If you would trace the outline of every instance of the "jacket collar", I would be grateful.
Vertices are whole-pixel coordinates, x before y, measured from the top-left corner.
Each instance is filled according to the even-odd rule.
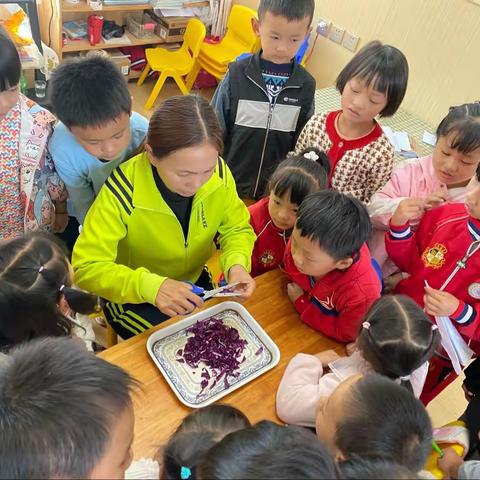
[[[146,153],[144,153],[131,160],[135,162],[133,188],[133,203],[135,207],[166,213],[172,213],[170,208],[161,195],[155,183],[151,166]],[[212,176],[197,192],[194,197],[192,205],[192,211],[196,205],[201,202],[223,184],[223,182],[219,175],[217,167]]]

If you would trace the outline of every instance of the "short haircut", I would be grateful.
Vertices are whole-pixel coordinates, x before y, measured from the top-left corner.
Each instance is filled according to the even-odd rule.
[[[69,128],[74,126],[81,127],[101,127],[116,120],[123,114],[130,115],[132,108],[132,101],[125,78],[113,61],[98,54],[85,57],[76,57],[62,62],[54,71],[50,80],[51,100],[53,110],[59,120]]]
[[[331,190],[324,190],[308,195],[302,203],[298,211],[296,226],[302,236],[319,243],[320,247],[336,260],[340,260],[354,256],[371,236],[372,226],[367,210],[361,202],[353,197]]]
[[[381,375],[372,373],[360,378],[351,388],[344,405],[345,415],[336,426],[336,446],[347,460],[354,455],[362,457],[369,456],[379,456],[393,460],[416,472],[422,469],[431,451],[432,440],[433,436],[430,417],[422,403],[418,400],[406,389]]]
[[[223,133],[214,110],[207,100],[198,95],[172,96],[162,103],[155,111],[150,119],[146,142],[151,147],[153,155],[159,159],[168,155],[179,149],[194,147],[208,142],[215,146],[220,155],[223,151]]]
[[[450,147],[464,154],[468,154],[480,148],[480,101],[479,101],[449,108],[449,112],[439,125],[437,129],[437,137],[445,137],[454,134]]]
[[[374,301],[367,314],[362,325],[357,340],[357,346],[363,357],[370,365],[374,371],[395,380],[402,379],[400,383],[413,392],[409,376],[431,358],[440,342],[440,334],[438,329],[415,301],[405,295],[386,295]]]
[[[196,476],[196,468],[206,454],[216,443],[220,441],[229,433],[249,427],[251,422],[241,411],[228,405],[216,404],[197,410],[186,416],[175,432],[170,438],[163,451],[158,451],[157,456],[163,457],[163,476],[168,480],[180,479],[182,467],[189,469],[191,474],[189,479],[194,480]]]
[[[4,28],[0,26],[0,92],[3,92],[19,84],[22,70],[19,55],[15,45]]]
[[[339,467],[342,474],[342,478],[346,480],[352,479],[375,480],[410,480],[418,478],[417,472],[412,471],[406,467],[389,458],[377,457],[367,457],[353,456],[348,460],[340,462]]]
[[[308,194],[324,189],[328,187],[328,176],[330,169],[330,163],[327,155],[323,152],[314,148],[309,148],[301,152],[298,156],[287,158],[280,163],[270,178],[267,188],[266,194],[273,192],[276,196],[280,198],[287,194],[290,196],[289,201],[299,206]],[[315,161],[304,156],[309,154],[318,157]]]
[[[290,426],[281,426],[269,421],[262,421],[254,426],[230,434],[210,450],[198,470],[198,478],[219,480],[227,478],[236,479],[255,479],[259,478],[286,479],[300,478],[305,479],[328,479],[337,478],[337,469],[331,454],[323,444],[317,440],[314,434],[302,428]]]
[[[309,23],[311,24],[313,17],[315,8],[315,4],[314,0],[261,0],[258,9],[258,15],[260,22],[268,11],[273,15],[285,17],[289,21],[300,21],[307,17],[309,18]]]
[[[0,478],[87,478],[104,454],[111,441],[111,433],[119,416],[131,405],[130,393],[136,383],[132,377],[122,369],[86,351],[84,346],[76,340],[64,338],[47,338],[32,341],[12,351],[7,362],[0,367]]]
[[[380,112],[380,116],[385,117],[392,116],[398,109],[404,98],[408,83],[409,69],[407,60],[404,54],[398,49],[390,45],[385,45],[378,41],[372,41],[365,45],[347,64],[341,71],[336,80],[336,87],[340,93],[343,93],[346,83],[355,77],[359,77],[374,88],[387,96],[387,103],[384,109]]]

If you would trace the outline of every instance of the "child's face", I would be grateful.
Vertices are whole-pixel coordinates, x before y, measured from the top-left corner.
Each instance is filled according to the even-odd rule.
[[[18,100],[19,96],[19,90],[18,85],[0,93],[0,121],[3,120],[10,110],[14,107]]]
[[[468,154],[464,154],[454,149],[450,146],[455,137],[455,132],[446,137],[438,137],[436,145],[432,157],[433,166],[436,174],[439,180],[444,183],[450,188],[466,186],[471,179],[475,176],[475,172],[477,167],[480,162],[480,148]]]
[[[169,190],[184,197],[191,197],[212,177],[218,161],[218,150],[210,142],[192,147],[179,149],[160,159],[153,156],[150,146],[146,145],[146,150],[149,156],[150,161],[156,168],[160,177]]]
[[[353,262],[351,258],[336,260],[321,248],[318,242],[309,238],[301,236],[299,228],[295,227],[292,234],[291,249],[292,255],[295,265],[300,272],[307,275],[320,278],[334,270],[343,270],[351,266]]]
[[[293,228],[295,224],[298,209],[298,205],[290,202],[290,195],[286,194],[282,197],[278,197],[272,190],[269,197],[268,210],[271,219],[276,227],[282,230],[289,230]]]
[[[126,471],[130,465],[133,457],[132,446],[134,435],[134,417],[133,406],[129,405],[116,421],[111,434],[111,441],[100,460],[89,475],[89,479],[124,479]]]
[[[341,98],[342,114],[351,122],[357,124],[361,124],[370,122],[384,109],[387,104],[388,98],[384,93],[378,91],[373,88],[374,82],[367,84],[364,79],[357,77],[352,77],[345,85]]]
[[[345,403],[349,396],[351,387],[362,377],[360,375],[356,375],[340,383],[330,396],[321,398],[316,409],[316,429],[317,437],[327,445],[333,453],[339,454],[336,447],[335,437],[338,423],[344,418],[347,413],[347,409]]]
[[[110,161],[117,159],[125,150],[129,145],[131,136],[130,127],[130,114],[122,113],[117,119],[101,126],[89,127],[72,126],[70,130],[76,139],[87,152],[93,156],[101,160]]]
[[[467,187],[467,193],[465,202],[469,213],[471,216],[477,219],[480,219],[480,184],[475,175],[470,182]]]
[[[295,20],[289,21],[287,18],[280,15],[275,15],[267,11],[261,21],[253,20],[252,24],[255,32],[260,38],[261,42],[263,59],[277,64],[282,64],[289,63],[295,55],[310,29],[310,20],[308,16],[301,20]]]

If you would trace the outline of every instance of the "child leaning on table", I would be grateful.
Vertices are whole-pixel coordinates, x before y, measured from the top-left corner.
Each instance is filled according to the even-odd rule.
[[[287,423],[314,427],[315,421],[315,409],[319,400],[330,396],[339,384],[354,375],[367,373],[373,371],[392,379],[409,389],[418,398],[421,393],[428,371],[428,360],[432,357],[440,339],[438,329],[414,301],[405,296],[383,296],[374,303],[365,317],[356,342],[356,350],[348,357],[341,358],[333,350],[327,350],[316,355],[298,354],[289,362],[279,386],[276,398],[277,415]]]
[[[250,222],[257,237],[252,255],[252,266],[251,275],[256,276],[278,267],[283,258],[288,239],[295,224],[298,208],[308,194],[326,188],[328,183],[329,161],[325,154],[315,149],[308,149],[296,157],[288,158],[280,163],[270,179],[266,190],[267,196],[249,207],[250,217]]]
[[[352,197],[330,190],[325,190],[308,195],[300,206],[295,226],[285,252],[284,263],[284,270],[292,282],[287,287],[287,292],[302,320],[313,328],[334,339],[344,342],[351,342],[356,339],[361,322],[370,306],[380,295],[381,285],[379,276],[372,265],[369,250],[365,243],[371,235],[371,224],[367,211],[360,201]]]
[[[382,269],[383,275],[387,277],[396,271],[395,265],[389,260],[385,250],[384,232],[388,229],[388,222],[398,205],[413,204],[419,206],[420,213],[446,203],[464,202],[467,185],[474,175],[480,160],[480,101],[450,108],[449,112],[440,123],[437,129],[437,141],[432,155],[401,164],[394,172],[389,182],[372,197],[368,209],[374,228],[372,239],[369,243],[373,256]],[[417,229],[420,217],[412,219],[410,228]],[[397,280],[402,279],[396,275]]]
[[[343,193],[351,194],[363,202],[368,202],[373,194],[390,179],[394,161],[394,150],[376,119],[377,116],[386,117],[392,116],[398,109],[405,95],[408,79],[408,63],[402,52],[393,46],[385,45],[378,41],[373,41],[364,46],[342,70],[336,80],[336,88],[341,94],[341,110],[316,114],[309,120],[300,135],[295,148],[295,154],[309,147],[315,147],[327,153],[331,163],[330,181],[332,187]]]
[[[0,478],[20,479],[27,478],[57,479],[62,478],[107,479],[122,479],[132,459],[132,444],[134,433],[134,417],[131,394],[137,383],[126,371],[86,351],[80,342],[65,338],[48,338],[31,341],[14,350],[0,366]]]

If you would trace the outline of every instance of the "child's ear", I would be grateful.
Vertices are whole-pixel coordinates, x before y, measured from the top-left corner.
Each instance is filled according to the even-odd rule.
[[[259,20],[255,18],[252,18],[251,23],[252,23],[252,27],[254,32],[257,36],[260,36],[260,29],[259,31],[260,24]]]
[[[353,259],[350,257],[348,258],[342,259],[336,262],[335,267],[336,269],[341,270],[345,270],[349,268],[353,263]]]
[[[64,295],[62,293],[60,296],[60,299],[58,303],[58,307],[61,313],[61,314],[65,316],[70,315],[71,311],[71,309]]]

